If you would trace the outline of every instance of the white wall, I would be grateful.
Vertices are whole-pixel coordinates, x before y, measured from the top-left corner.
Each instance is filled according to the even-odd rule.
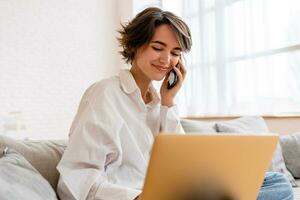
[[[76,112],[80,98],[86,88],[95,81],[117,73],[121,64],[120,57],[117,52],[119,49],[116,38],[120,22],[120,19],[130,18],[131,10],[131,0],[124,1],[120,0],[93,0],[85,1],[75,0],[71,1],[51,0],[6,0],[0,2],[0,133],[16,137],[43,138],[66,138],[72,120]]]

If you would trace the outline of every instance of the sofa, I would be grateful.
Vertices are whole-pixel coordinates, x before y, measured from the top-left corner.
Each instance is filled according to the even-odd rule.
[[[0,134],[0,200],[13,199],[15,200],[20,199],[24,200],[31,199],[54,200],[58,198],[55,192],[59,176],[56,166],[60,159],[67,144],[67,140],[42,140],[38,141],[28,140],[16,140]],[[262,117],[243,117],[237,119],[218,122],[214,121],[203,121],[188,119],[182,119],[181,122],[184,129],[187,134],[216,133],[220,132],[229,133],[237,132],[242,134],[247,133],[270,132]],[[300,133],[291,134],[280,136],[280,148],[276,155],[274,155],[271,166],[269,170],[275,171],[279,171],[283,173],[289,173],[289,179],[293,179],[294,183],[294,191],[295,199],[300,200],[300,169],[299,164],[296,158],[300,151]],[[282,160],[274,157],[279,155],[282,157]],[[296,154],[294,149],[297,149]]]

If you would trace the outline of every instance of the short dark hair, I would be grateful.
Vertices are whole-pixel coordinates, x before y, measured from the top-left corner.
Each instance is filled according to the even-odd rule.
[[[161,10],[160,8],[154,7],[149,7],[137,14],[135,18],[126,25],[121,24],[122,28],[118,31],[121,36],[118,40],[123,50],[120,52],[124,60],[128,63],[132,63],[135,57],[137,49],[144,45],[149,43],[154,34],[156,28],[161,25],[166,24],[170,25],[174,31],[180,46],[183,51],[186,52],[190,51],[192,44],[192,42],[190,30],[186,23],[180,18],[171,12]]]

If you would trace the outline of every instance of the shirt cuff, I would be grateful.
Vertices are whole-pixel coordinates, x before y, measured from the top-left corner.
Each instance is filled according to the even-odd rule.
[[[171,107],[169,107],[161,105],[160,113],[161,121],[161,131],[165,132],[169,132],[184,133],[184,131],[181,125],[180,120],[178,113],[177,105],[175,105]]]

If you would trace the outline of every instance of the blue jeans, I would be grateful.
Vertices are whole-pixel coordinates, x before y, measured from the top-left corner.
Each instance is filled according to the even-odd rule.
[[[258,195],[257,200],[293,200],[294,198],[292,187],[289,181],[286,177],[286,176],[280,173],[274,172],[267,172],[265,176],[265,178]]]

